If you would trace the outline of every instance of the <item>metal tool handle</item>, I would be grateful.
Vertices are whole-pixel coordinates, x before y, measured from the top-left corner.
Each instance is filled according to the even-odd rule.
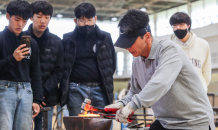
[[[127,119],[134,120],[140,120],[145,121],[143,120],[149,121],[153,121],[153,119],[143,119],[133,118],[129,118]],[[105,118],[110,119],[114,119],[116,118],[110,117],[106,117]]]
[[[43,107],[45,108],[41,108],[40,111],[44,113],[42,113],[43,115],[42,122],[42,126],[43,130],[48,130],[48,111],[51,111],[51,108],[49,107]]]
[[[151,114],[132,114],[134,115],[130,115],[133,116],[154,116]],[[104,114],[104,116],[116,116],[116,114]]]

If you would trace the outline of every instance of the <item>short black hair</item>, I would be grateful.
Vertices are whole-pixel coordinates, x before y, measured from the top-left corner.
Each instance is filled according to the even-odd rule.
[[[27,1],[15,0],[13,1],[11,1],[8,5],[6,9],[6,11],[10,16],[11,17],[13,15],[21,17],[26,20],[28,20],[31,16],[31,9],[30,5]]]
[[[144,28],[146,28],[149,22],[149,18],[147,13],[142,11],[138,9],[129,9],[125,15],[123,16],[119,22],[118,26],[123,33],[133,33],[138,30]]]
[[[92,18],[96,16],[96,10],[94,6],[90,3],[86,2],[82,2],[84,3],[79,4],[74,10],[75,17],[78,19],[83,18],[84,17],[90,19],[88,18]]]
[[[189,30],[190,32],[191,26],[191,19],[188,14],[187,14],[183,12],[176,12],[176,13],[172,15],[169,21],[169,22],[172,27],[173,24],[182,23],[187,23],[185,24],[190,25]]]
[[[50,15],[51,18],[53,14],[53,7],[49,2],[45,1],[35,1],[31,3],[32,15],[31,16],[33,16],[35,14],[37,14],[41,12],[43,15]]]

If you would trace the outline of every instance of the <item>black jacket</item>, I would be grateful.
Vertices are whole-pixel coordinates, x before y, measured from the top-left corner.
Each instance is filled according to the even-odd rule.
[[[19,62],[14,58],[13,54],[16,49],[21,45],[21,37],[26,35],[22,32],[17,36],[13,33],[6,27],[4,31],[0,32],[0,80],[4,80],[18,82],[31,82],[31,86],[33,93],[33,102],[39,104],[43,101],[42,88],[42,84],[40,72],[40,68],[39,55],[38,50],[39,52],[38,46],[35,40],[31,38],[31,41],[30,56],[27,56],[20,61]],[[6,95],[9,96],[11,95]]]
[[[111,104],[113,101],[113,89],[114,91],[113,82],[113,75],[115,71],[116,67],[116,57],[114,48],[110,34],[106,32],[100,30],[98,26],[96,24],[95,29],[95,30],[97,38],[96,51],[97,55],[98,67],[101,74],[101,81],[102,81],[105,93],[107,95],[108,101]],[[61,99],[61,106],[63,106],[68,103],[68,99],[69,79],[75,59],[76,55],[76,49],[77,41],[76,36],[78,31],[79,31],[77,27],[76,27],[73,32],[68,33],[64,35],[62,42],[63,42],[65,54],[64,59],[64,72],[63,77],[60,83]]]
[[[60,38],[57,36],[49,32],[49,29],[47,28],[44,33],[40,38],[38,38],[33,34],[32,25],[33,24],[31,24],[26,32],[26,33],[32,37],[37,41],[39,47],[40,65],[41,69],[41,73],[43,92],[43,96],[45,97],[44,101],[46,104],[46,106],[53,106],[58,104],[60,99],[59,98],[58,85],[62,77],[63,73],[63,64],[64,52],[62,43]]]

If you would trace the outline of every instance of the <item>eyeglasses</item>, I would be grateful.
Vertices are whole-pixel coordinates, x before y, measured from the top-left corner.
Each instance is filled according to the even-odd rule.
[[[179,27],[183,27],[187,24],[185,23],[176,23],[178,24],[173,24],[172,27],[173,29],[177,29],[178,25]]]
[[[88,25],[92,25],[94,22],[94,16],[93,18],[87,19],[81,18],[83,19],[77,19],[77,21],[79,25],[83,25],[87,24]]]

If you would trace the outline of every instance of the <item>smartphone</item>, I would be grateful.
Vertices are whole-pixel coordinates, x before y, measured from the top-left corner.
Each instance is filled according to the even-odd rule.
[[[31,43],[30,41],[31,41],[31,36],[23,36],[21,37],[21,46],[22,44],[26,44],[26,47],[23,48],[30,48],[30,43]],[[24,56],[30,56],[30,54],[26,54]],[[22,49],[24,49],[22,48]]]

